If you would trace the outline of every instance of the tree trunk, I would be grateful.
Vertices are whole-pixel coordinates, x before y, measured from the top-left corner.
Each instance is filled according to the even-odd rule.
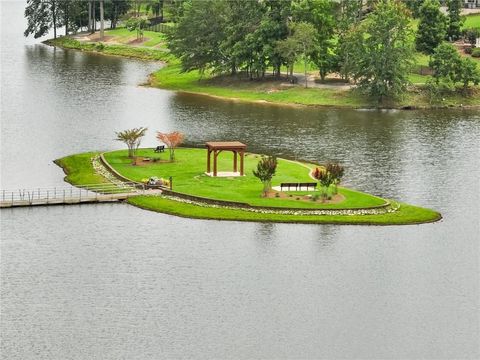
[[[111,28],[114,29],[116,28],[118,19],[118,6],[115,2],[114,8],[113,21],[111,23]]]
[[[100,40],[103,41],[104,39],[104,0],[100,0]]]
[[[89,1],[88,4],[88,32],[91,33],[93,32],[92,19],[92,1]]]
[[[68,13],[69,7],[68,2],[65,2],[64,16],[65,18],[65,36],[68,36],[68,23],[69,11]]]
[[[92,14],[93,28],[93,34],[96,30],[96,7],[95,0],[93,0],[92,6],[93,6]]]
[[[54,34],[54,39],[58,38],[57,37],[56,30],[57,25],[56,12],[56,4],[55,0],[53,0],[51,4],[52,14],[52,18]]]
[[[309,87],[308,86],[307,81],[307,63],[306,50],[304,50],[304,68],[305,84],[305,88]]]

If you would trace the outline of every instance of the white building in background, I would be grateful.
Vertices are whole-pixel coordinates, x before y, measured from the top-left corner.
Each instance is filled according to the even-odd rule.
[[[476,8],[480,8],[480,0],[464,0],[465,8],[475,9]]]

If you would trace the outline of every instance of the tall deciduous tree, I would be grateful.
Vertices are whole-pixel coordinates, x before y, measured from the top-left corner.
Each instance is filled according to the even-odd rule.
[[[338,71],[343,79],[348,80],[351,75],[352,53],[353,48],[349,44],[356,42],[350,37],[359,35],[359,32],[354,31],[361,19],[362,15],[362,9],[363,1],[359,0],[340,0],[337,9],[336,25],[338,40],[335,47],[336,65]]]
[[[135,158],[136,152],[140,145],[141,141],[145,134],[148,128],[140,127],[141,128],[136,128],[125,130],[120,132],[116,132],[116,140],[122,142],[126,144],[128,148],[128,156],[131,158]]]
[[[27,3],[24,14],[27,21],[27,28],[24,32],[25,37],[31,34],[36,38],[46,35],[51,28],[53,28],[55,39],[57,36],[56,32],[58,24],[57,25],[58,17],[58,0],[28,0]]]
[[[125,27],[130,31],[136,31],[136,35],[137,39],[143,39],[144,29],[148,26],[149,22],[147,18],[142,16],[140,17],[133,17],[127,20],[125,24]]]
[[[379,103],[383,101],[401,96],[405,91],[408,84],[408,74],[413,64],[413,53],[412,33],[409,26],[410,18],[408,9],[399,0],[380,0],[374,9],[357,29],[363,36],[353,37],[357,42],[349,45],[356,47],[355,52],[354,76],[360,88]]]
[[[255,34],[261,23],[263,14],[265,10],[264,6],[256,0],[231,0],[226,2],[226,25],[224,30],[225,36],[221,43],[221,52],[226,55],[225,67],[224,71],[229,71],[232,75],[237,73],[237,71],[242,69],[246,71],[248,76],[252,76],[253,63],[257,61],[257,55],[260,51],[261,45],[257,43]]]
[[[265,11],[260,26],[255,35],[262,47],[260,60],[258,63],[261,67],[257,70],[262,78],[265,74],[266,68],[269,64],[273,69],[274,75],[279,76],[281,67],[283,60],[280,53],[279,55],[275,50],[275,45],[278,40],[281,40],[286,38],[288,34],[288,23],[291,13],[291,0],[284,0],[280,1],[276,0],[264,0]]]
[[[461,10],[463,6],[463,0],[447,0],[448,21],[447,32],[447,39],[452,40],[456,40],[460,39],[461,35],[461,30],[464,20],[464,19],[461,15]]]
[[[444,41],[446,35],[447,19],[440,9],[440,3],[436,0],[426,0],[420,9],[419,19],[419,23],[415,41],[417,50],[427,54],[432,54],[435,48]]]
[[[340,74],[343,79],[348,81],[350,78],[355,76],[355,70],[357,67],[357,59],[363,58],[363,48],[358,44],[363,44],[364,38],[364,34],[362,28],[357,24],[350,28],[339,40],[336,51],[338,59],[338,65]]]
[[[299,55],[300,51],[299,44],[293,36],[286,37],[286,39],[278,41],[277,44],[276,49],[279,54],[281,54],[287,67],[287,76],[293,80],[293,71],[294,65]]]
[[[418,18],[420,15],[420,10],[425,0],[405,0],[405,5],[411,10],[413,18]]]
[[[183,71],[199,70],[202,74],[207,68],[222,68],[224,58],[221,49],[221,44],[224,39],[225,17],[224,7],[225,3],[221,1],[213,0],[192,0],[192,3],[185,3],[184,8],[184,15],[180,18],[178,23],[169,35],[169,47],[173,54],[180,58]]]
[[[477,85],[480,81],[480,71],[475,63],[470,59],[461,57],[455,47],[451,44],[445,42],[436,48],[431,58],[429,65],[434,71],[433,77],[437,85],[443,83],[455,85],[457,83],[461,83],[465,94],[471,82],[472,83]]]
[[[320,78],[324,80],[328,72],[334,70],[336,63],[336,57],[334,53],[334,43],[333,39],[334,35],[336,18],[335,20],[334,3],[330,0],[299,0],[292,4],[293,10],[292,12],[294,20],[302,22],[307,22],[313,26],[315,30],[315,46],[311,45],[311,58],[319,70]]]
[[[99,0],[100,4],[100,40],[102,40],[103,42],[104,36],[104,0]]]
[[[298,47],[303,58],[304,65],[305,87],[306,89],[308,85],[307,78],[307,64],[309,56],[313,49],[316,44],[315,43],[316,36],[318,35],[316,29],[312,24],[305,22],[301,22],[294,25],[294,32],[292,36],[293,40],[298,44]]]
[[[175,159],[175,150],[183,141],[185,137],[183,133],[176,131],[175,132],[167,133],[157,132],[157,139],[166,145],[167,145],[169,151],[169,155],[170,161],[174,161]]]

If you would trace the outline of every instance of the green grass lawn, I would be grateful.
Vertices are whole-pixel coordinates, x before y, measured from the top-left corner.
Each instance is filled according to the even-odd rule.
[[[150,86],[173,90],[190,92],[224,98],[248,101],[266,102],[280,104],[293,104],[342,107],[351,108],[374,107],[378,106],[373,100],[364,96],[357,91],[319,88],[305,88],[301,86],[289,87],[282,87],[277,81],[253,81],[232,79],[228,77],[216,78],[211,78],[208,74],[201,77],[197,70],[186,73],[181,73],[181,67],[176,61],[154,73],[150,80]],[[404,98],[390,104],[390,106],[397,107],[405,106],[428,107],[433,106],[429,102],[425,91],[420,86],[414,91],[407,92]],[[463,97],[459,93],[446,95],[443,105],[455,106],[464,105],[480,105],[480,96]],[[408,77],[413,84],[423,84],[428,80],[429,76],[412,72]],[[418,66],[428,63],[428,55],[417,54],[417,71],[419,71]]]
[[[466,28],[480,28],[480,14],[478,13],[476,14],[469,15],[465,17],[465,21],[463,26],[464,30]]]
[[[64,180],[74,185],[84,185],[106,183],[107,181],[105,178],[95,172],[92,166],[91,159],[99,153],[89,152],[70,156],[55,160],[56,164],[63,168],[66,175]]]
[[[247,154],[245,158],[245,172],[246,176],[229,178],[211,177],[204,174],[206,167],[206,149],[198,149],[178,148],[176,152],[176,161],[172,163],[168,162],[163,163],[159,162],[146,165],[137,166],[131,165],[131,161],[127,156],[127,151],[123,150],[106,153],[105,158],[114,169],[131,180],[138,181],[154,176],[166,178],[173,177],[174,190],[178,192],[193,195],[214,199],[247,203],[254,206],[271,206],[301,208],[353,208],[370,207],[385,204],[385,199],[340,187],[339,192],[347,198],[342,202],[335,204],[323,204],[319,202],[297,200],[294,195],[290,198],[265,198],[261,197],[263,185],[252,173],[261,157],[255,154]],[[279,159],[276,175],[272,182],[273,187],[283,182],[315,182],[309,175],[310,169],[314,165],[305,165],[295,162]],[[218,158],[218,171],[232,171],[233,158],[231,152],[222,152]],[[145,157],[159,157],[152,149],[140,149],[138,155]],[[163,154],[162,159],[168,159],[168,154]]]
[[[164,49],[159,49],[152,47],[145,47],[104,43],[88,42],[81,42],[75,39],[68,37],[60,37],[58,38],[45,41],[46,44],[59,47],[97,53],[107,55],[135,58],[146,60],[165,61],[174,62],[175,60],[171,54]]]
[[[166,89],[185,91],[249,101],[263,101],[275,103],[286,104],[320,105],[342,107],[354,107],[369,106],[368,100],[356,93],[349,91],[340,91],[332,89],[305,88],[301,86],[289,87],[280,87],[279,82],[271,81],[262,81],[232,80],[227,78],[217,79],[212,79],[208,74],[201,77],[197,71],[193,71],[186,73],[181,73],[181,66],[178,64],[169,64],[169,66],[165,67],[154,73],[154,75],[151,79],[151,85]]]
[[[106,36],[113,36],[112,41],[118,42],[123,44],[127,44],[132,41],[136,40],[136,31],[130,31],[125,28],[116,28],[118,29],[106,30],[105,32]],[[144,36],[145,42],[138,44],[138,46],[147,47],[162,47],[166,48],[166,41],[165,34],[157,32],[151,31],[144,31]]]

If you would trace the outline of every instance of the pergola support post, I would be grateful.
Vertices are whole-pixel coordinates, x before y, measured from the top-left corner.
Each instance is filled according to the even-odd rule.
[[[240,154],[240,176],[243,176],[244,174],[244,154],[243,150]]]
[[[209,148],[207,151],[207,173],[209,174],[211,171],[211,151]]]
[[[234,155],[233,164],[234,162],[234,173],[238,172],[237,171],[237,151],[233,151]]]

